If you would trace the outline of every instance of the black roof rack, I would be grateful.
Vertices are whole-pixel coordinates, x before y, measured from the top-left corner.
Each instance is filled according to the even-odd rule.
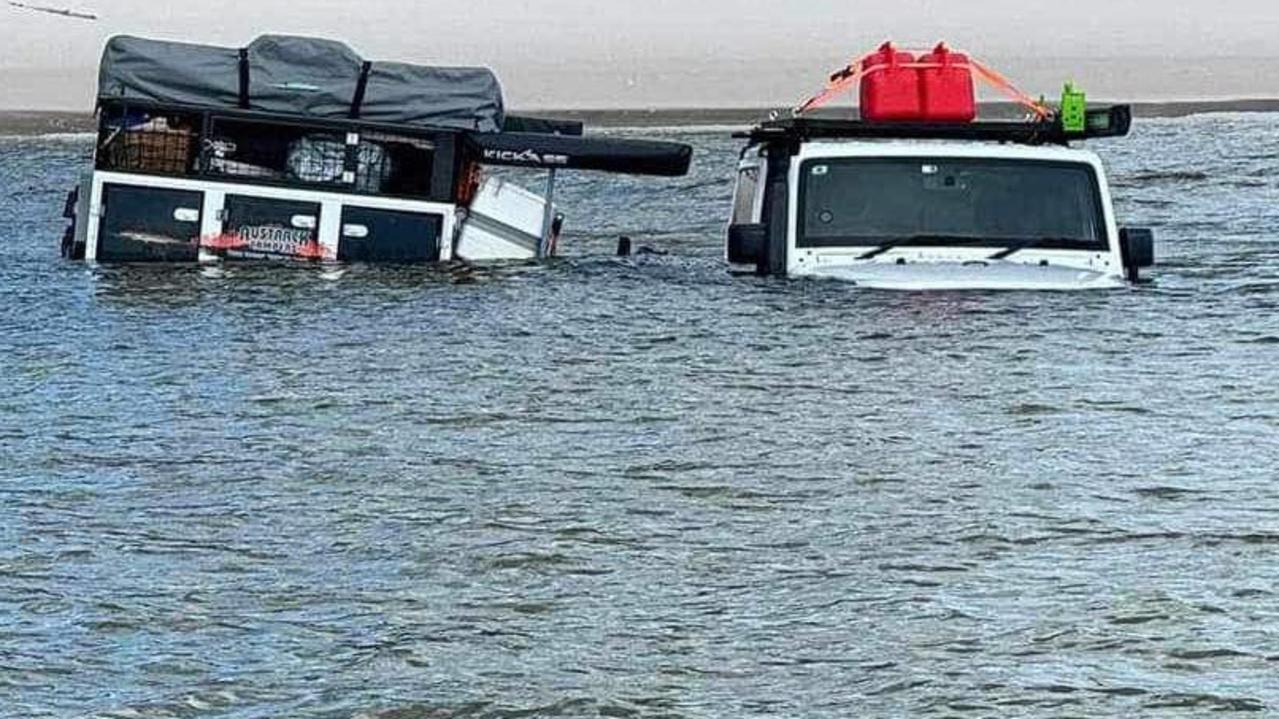
[[[988,121],[957,124],[927,123],[871,123],[854,120],[824,119],[799,117],[765,122],[748,132],[736,134],[737,138],[760,142],[780,140],[855,139],[928,139],[986,141],[1032,145],[1067,145],[1073,141],[1100,138],[1126,136],[1132,127],[1132,111],[1129,105],[1118,105],[1107,108],[1088,111],[1086,129],[1081,132],[1066,131],[1059,118],[1018,122],[1012,121]]]
[[[587,170],[627,174],[678,177],[688,173],[693,150],[688,144],[664,141],[584,136],[584,123],[571,120],[545,119],[508,115],[502,132],[475,132],[463,130],[356,120],[301,116],[297,114],[158,103],[107,98],[99,100],[99,110],[115,112],[101,116],[101,128],[117,125],[130,111],[193,116],[206,126],[214,120],[232,120],[293,127],[319,131],[340,131],[379,132],[392,135],[429,138],[459,137],[483,165],[572,170]]]

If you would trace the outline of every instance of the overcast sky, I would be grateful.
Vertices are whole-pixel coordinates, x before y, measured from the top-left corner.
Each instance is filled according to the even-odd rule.
[[[1139,95],[1143,98],[1279,95],[1279,0],[948,0],[451,0],[221,0],[201,3],[158,0],[26,0],[30,3],[97,12],[100,22],[77,21],[0,6],[0,107],[82,107],[91,103],[94,66],[106,37],[122,33],[240,46],[264,31],[309,34],[344,39],[367,57],[445,64],[485,64],[498,71],[514,106],[680,106],[762,104],[791,100],[820,83],[821,75],[851,56],[889,37],[919,45],[945,38],[999,64],[1034,90],[1052,93],[1067,74],[1104,95]],[[1098,58],[1146,58],[1125,68]]]

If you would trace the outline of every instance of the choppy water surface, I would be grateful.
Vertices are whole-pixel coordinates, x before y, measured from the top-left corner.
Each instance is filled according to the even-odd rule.
[[[829,283],[728,278],[717,260],[736,147],[724,134],[673,133],[699,147],[695,175],[675,182],[576,177],[562,192],[571,220],[570,257],[548,267],[477,273],[359,268],[94,269],[57,258],[62,196],[90,148],[83,140],[0,140],[0,717],[415,717],[1084,716],[1279,713],[1279,135],[1273,115],[1142,122],[1131,140],[1096,145],[1111,161],[1122,216],[1158,228],[1163,265],[1157,287],[1103,294],[878,294]],[[673,254],[618,261],[607,254],[621,232]]]

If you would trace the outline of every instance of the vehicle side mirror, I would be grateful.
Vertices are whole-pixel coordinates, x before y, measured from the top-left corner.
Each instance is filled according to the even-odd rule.
[[[727,255],[728,262],[732,264],[748,264],[759,265],[764,263],[768,236],[768,226],[764,224],[735,224],[730,226],[728,232]]]
[[[1154,266],[1155,262],[1154,239],[1154,233],[1152,229],[1138,228],[1121,228],[1120,233],[1120,249],[1128,279],[1132,282],[1137,282],[1140,278],[1140,270]]]

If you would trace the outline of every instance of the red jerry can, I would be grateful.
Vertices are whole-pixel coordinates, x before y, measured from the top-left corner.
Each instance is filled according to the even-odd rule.
[[[907,122],[922,120],[920,74],[914,66],[915,58],[911,53],[898,50],[890,42],[883,45],[880,49],[863,61],[863,75],[860,88],[860,107],[862,119],[868,122]]]
[[[924,120],[929,122],[960,123],[972,122],[977,115],[974,85],[971,66],[966,55],[950,51],[942,42],[931,53],[920,58],[920,64],[925,66],[920,72],[922,115]]]

